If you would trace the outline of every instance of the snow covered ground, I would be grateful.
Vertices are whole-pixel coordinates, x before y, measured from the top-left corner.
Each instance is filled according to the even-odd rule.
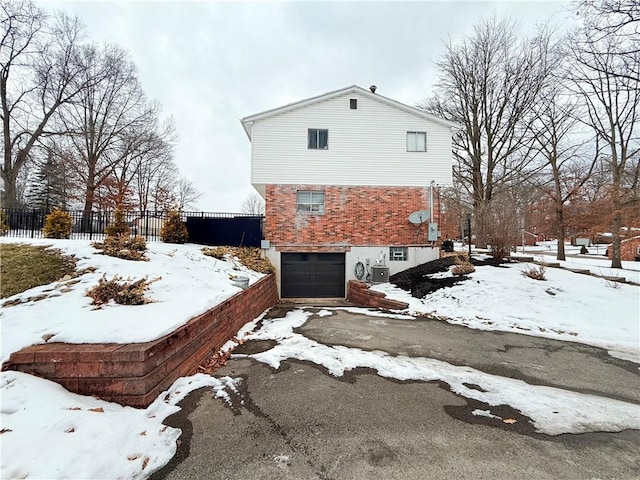
[[[503,267],[481,266],[469,275],[470,279],[450,288],[437,290],[423,299],[416,299],[407,292],[388,283],[373,286],[372,290],[383,292],[386,296],[409,304],[408,313],[415,315],[426,314],[438,317],[448,322],[484,330],[498,330],[582,343],[607,349],[612,356],[640,363],[640,287],[607,281],[603,279],[555,268],[546,268],[546,281],[537,281],[521,274],[528,264],[510,264]],[[449,272],[437,276],[453,275]]]
[[[2,308],[0,312],[2,331],[0,362],[6,361],[11,353],[27,346],[45,342],[44,338],[51,342],[84,343],[126,343],[151,341],[171,332],[192,318],[205,312],[241,290],[231,278],[240,275],[249,277],[251,284],[265,275],[247,269],[237,261],[223,261],[201,254],[202,246],[190,244],[178,245],[149,241],[146,255],[150,261],[131,261],[98,254],[89,240],[59,240],[29,239],[27,243],[35,245],[50,245],[66,254],[76,256],[78,269],[96,267],[95,271],[70,280],[33,288],[14,296],[3,299],[0,303],[22,300],[26,303]],[[137,306],[122,306],[112,302],[97,309],[84,293],[106,274],[108,280],[117,274],[125,278],[138,279],[144,277],[162,279],[150,285],[147,296],[155,302]],[[26,239],[0,237],[0,242],[21,243]],[[31,303],[26,299],[47,294],[45,299]]]
[[[202,256],[199,246],[149,243],[149,262],[130,262],[96,254],[87,241],[28,240],[30,244],[51,245],[79,258],[78,268],[97,267],[96,272],[83,275],[78,283],[65,282],[34,288],[10,299],[25,299],[46,293],[48,299],[1,308],[2,358],[27,345],[44,342],[42,335],[53,334],[53,341],[84,342],[137,342],[159,337],[238,291],[229,276],[248,275],[252,283],[262,276],[237,264]],[[144,478],[168,462],[175,452],[179,430],[161,425],[164,419],[179,408],[174,405],[190,391],[205,386],[221,399],[242,380],[199,375],[180,379],[147,409],[134,409],[68,392],[54,383],[17,372],[0,373],[1,434],[1,478]],[[474,328],[498,329],[599,345],[619,356],[638,359],[638,332],[639,288],[621,284],[620,288],[608,288],[602,279],[549,269],[547,282],[538,282],[521,276],[517,265],[504,269],[480,267],[465,284],[438,292],[423,300],[413,299],[387,284],[375,288],[403,301],[411,300],[411,308],[400,317],[428,311]],[[623,402],[541,386],[537,386],[426,358],[393,357],[385,353],[322,345],[293,332],[294,327],[306,321],[310,313],[301,309],[289,313],[285,318],[266,321],[254,334],[258,319],[245,327],[238,337],[276,339],[278,346],[252,357],[275,367],[286,358],[300,358],[325,366],[333,376],[360,366],[376,369],[381,376],[403,380],[444,380],[455,393],[493,405],[508,404],[530,417],[538,431],[552,435],[593,431],[618,431],[628,428],[640,428],[640,407]],[[162,276],[162,280],[151,285],[148,295],[158,303],[133,307],[111,305],[95,310],[83,293],[105,273],[110,279],[115,273],[133,278]],[[493,415],[490,409],[478,411],[477,415]],[[469,388],[464,384],[480,385],[484,391]],[[332,315],[330,308],[320,314]],[[377,311],[371,315],[386,316]],[[0,239],[17,242],[21,239]]]

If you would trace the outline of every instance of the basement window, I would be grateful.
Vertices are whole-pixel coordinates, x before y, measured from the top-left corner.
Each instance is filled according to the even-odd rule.
[[[328,129],[308,129],[308,149],[328,149]]]
[[[325,205],[325,195],[323,191],[297,191],[297,212],[310,213],[323,214]]]
[[[389,261],[408,261],[408,247],[390,247],[389,252]]]

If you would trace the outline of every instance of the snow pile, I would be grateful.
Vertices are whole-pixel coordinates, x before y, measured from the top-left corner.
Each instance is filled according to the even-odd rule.
[[[301,310],[290,311],[284,318],[264,321],[261,329],[247,337],[248,339],[275,340],[279,344],[270,350],[249,356],[278,369],[282,361],[292,358],[303,361],[309,361],[325,367],[333,376],[342,376],[344,372],[360,367],[372,368],[381,376],[398,380],[429,381],[442,381],[448,384],[453,393],[494,406],[508,404],[532,420],[536,431],[550,435],[604,431],[618,432],[627,429],[640,429],[640,405],[549,387],[528,384],[520,380],[488,374],[466,366],[457,366],[433,359],[402,356],[392,356],[382,351],[368,351],[340,346],[328,346],[309,339],[292,331],[304,324],[312,313]],[[480,386],[481,390],[467,385]]]
[[[3,331],[0,354],[0,362],[6,361],[11,353],[33,344],[44,343],[43,334],[51,342],[84,343],[127,343],[152,341],[171,332],[192,318],[203,313],[242,290],[233,283],[232,277],[244,275],[253,283],[265,275],[247,269],[238,262],[220,260],[201,254],[201,246],[191,244],[179,245],[149,241],[147,253],[148,262],[125,260],[98,254],[89,240],[44,240],[1,238],[0,242],[28,243],[35,245],[49,245],[77,258],[77,269],[95,267],[96,271],[71,280],[33,288],[1,301],[3,302],[21,300],[26,303],[4,307],[0,310],[0,320]],[[146,296],[156,302],[138,306],[124,306],[111,303],[99,309],[91,305],[91,299],[85,296],[85,291],[95,285],[104,274],[110,279],[117,274],[125,278],[138,279],[144,277],[162,279],[150,285]],[[30,303],[26,299],[47,294],[45,299]]]
[[[218,379],[202,374],[177,380],[168,391],[163,393],[146,409],[137,409],[71,393],[55,383],[19,372],[2,372],[0,382],[2,425],[2,457],[0,478],[117,478],[122,479],[145,478],[164,465],[174,456],[181,430],[162,425],[164,419],[179,410],[176,404],[192,391],[204,387],[211,387],[216,397],[228,398],[225,389],[235,390],[237,381],[228,377]]]
[[[511,264],[500,268],[488,266],[476,267],[476,272],[469,274],[469,279],[459,284],[433,292],[422,299],[416,299],[407,292],[388,283],[372,286],[372,290],[383,292],[389,298],[410,304],[407,313],[433,315],[449,322],[483,330],[498,330],[582,343],[607,349],[612,356],[640,363],[640,287],[621,284],[616,288],[608,287],[605,280],[554,268],[546,268],[546,281],[536,281],[522,275],[523,264]]]

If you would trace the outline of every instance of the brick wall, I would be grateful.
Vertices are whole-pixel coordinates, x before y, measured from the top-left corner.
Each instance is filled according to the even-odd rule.
[[[244,325],[278,302],[278,295],[274,274],[267,276],[209,311],[193,319],[170,334],[151,342],[128,344],[71,344],[57,343],[36,345],[14,352],[2,368],[26,372],[58,382],[70,391],[86,395],[94,395],[103,399],[137,407],[146,407],[178,378],[192,373],[199,364],[219,349]]]
[[[348,284],[348,291],[347,300],[352,303],[358,306],[364,307],[379,308],[391,310],[402,310],[407,308],[408,304],[398,301],[386,298],[384,294],[380,292],[370,290],[368,284],[357,280],[350,280]]]
[[[408,222],[408,217],[413,211],[428,209],[429,195],[429,187],[373,187],[353,186],[267,185],[265,195],[266,202],[265,237],[279,250],[332,251],[345,251],[349,246],[378,245],[421,245],[426,243],[425,226],[418,237],[417,227]],[[325,214],[297,213],[297,190],[325,191]],[[434,216],[437,216],[437,196],[434,191]]]

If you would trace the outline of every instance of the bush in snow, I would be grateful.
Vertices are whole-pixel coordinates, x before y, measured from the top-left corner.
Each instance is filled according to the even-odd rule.
[[[231,258],[237,258],[242,265],[257,272],[266,274],[274,272],[274,268],[268,258],[263,258],[261,250],[257,248],[243,247],[238,247],[221,246],[217,247],[206,247],[202,249],[203,254],[209,256],[222,260],[226,257]]]
[[[112,300],[121,305],[140,305],[153,302],[144,296],[146,289],[153,283],[161,279],[161,276],[150,280],[145,277],[133,282],[128,279],[125,282],[121,276],[116,275],[111,280],[107,280],[105,275],[100,279],[97,285],[86,291],[86,295],[93,299],[92,305],[102,305],[107,303]]]
[[[167,220],[165,221],[160,233],[162,241],[166,243],[185,244],[188,240],[188,232],[185,223],[182,222],[180,212],[176,210],[169,211]]]
[[[455,265],[451,266],[451,271],[454,275],[458,276],[465,275],[471,273],[475,271],[475,266],[471,263],[468,254],[462,254],[464,255],[459,255],[455,257]]]
[[[522,275],[536,280],[546,280],[545,274],[546,272],[545,267],[543,266],[528,265],[521,270]]]
[[[44,226],[42,231],[45,238],[62,239],[68,239],[70,236],[73,224],[73,217],[67,212],[56,208],[50,214],[46,216]]]
[[[147,248],[146,241],[143,237],[139,236],[131,237],[121,234],[119,235],[105,237],[104,242],[93,242],[92,246],[102,251],[101,253],[111,256],[128,260],[141,261],[149,261],[144,255]]]
[[[125,220],[124,213],[120,208],[116,208],[114,212],[114,222],[107,227],[106,226],[105,232],[107,236],[114,236],[123,235],[130,236],[130,229]]]

